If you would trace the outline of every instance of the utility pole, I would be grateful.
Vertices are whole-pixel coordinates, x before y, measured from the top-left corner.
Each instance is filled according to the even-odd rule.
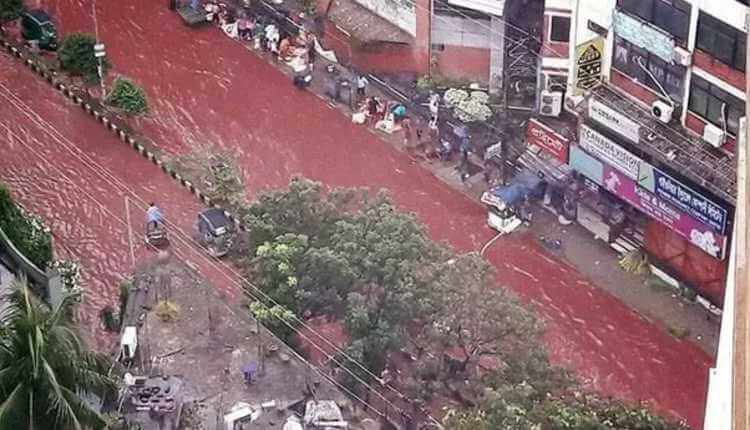
[[[750,167],[747,147],[750,137],[746,120],[746,127],[738,133],[746,133],[745,145],[737,145],[737,193],[735,219],[736,254],[734,310],[733,361],[732,365],[733,371],[732,399],[733,430],[744,430],[750,428],[750,421],[748,403],[750,399],[750,302],[749,298],[750,278],[750,253],[748,248],[750,237],[750,222],[747,218],[750,201]],[[746,100],[750,101],[750,78],[746,82]],[[746,118],[750,118],[750,103],[746,102],[745,111]],[[750,25],[750,15],[746,15],[746,33]],[[748,67],[750,67],[750,58],[746,57]],[[745,52],[750,55],[750,45]],[[750,42],[750,32],[748,32],[748,42]]]
[[[92,18],[94,23],[94,27],[96,43],[94,47],[94,55],[98,60],[97,70],[101,88],[101,99],[104,100],[106,92],[104,77],[104,59],[106,55],[104,44],[101,41],[99,34],[98,24],[96,12],[96,0],[92,0]]]
[[[129,198],[125,195],[125,205],[127,228],[128,240],[131,262],[131,266],[135,267],[134,243],[133,242],[132,226],[131,222],[130,213]]]

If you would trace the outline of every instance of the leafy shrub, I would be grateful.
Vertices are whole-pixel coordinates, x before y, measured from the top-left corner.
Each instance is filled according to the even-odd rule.
[[[171,322],[176,320],[179,315],[180,310],[179,306],[175,303],[171,301],[167,300],[162,300],[157,303],[155,310],[157,317],[164,322]]]
[[[74,76],[80,76],[90,83],[95,83],[99,82],[99,78],[97,69],[98,61],[94,54],[94,47],[96,40],[94,36],[84,33],[73,33],[64,38],[58,51],[58,56],[62,70],[67,72]],[[108,67],[106,60],[103,60],[104,72]]]
[[[0,22],[4,22],[13,20],[19,17],[19,16],[25,8],[23,0],[0,0]]]
[[[0,227],[5,233],[16,248],[41,270],[45,270],[53,258],[52,241],[50,232],[39,217],[27,213],[14,203],[8,189],[0,184]]]
[[[260,302],[255,301],[249,304],[249,309],[252,314],[261,324],[272,332],[276,336],[280,338],[283,342],[288,343],[291,341],[294,334],[295,316],[293,312],[286,308],[280,305],[268,306]]]
[[[145,91],[130,80],[119,76],[114,82],[113,86],[106,98],[105,102],[110,105],[120,109],[131,115],[144,113],[148,112],[148,104]]]
[[[418,78],[416,84],[416,88],[418,92],[423,93],[427,93],[435,88],[435,83],[430,76],[425,75]]]

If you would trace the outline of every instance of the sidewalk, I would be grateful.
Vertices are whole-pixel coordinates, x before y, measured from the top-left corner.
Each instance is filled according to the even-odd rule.
[[[578,225],[561,226],[552,214],[537,205],[532,225],[513,234],[530,234],[536,237],[543,236],[561,240],[563,246],[557,255],[582,273],[596,286],[618,298],[643,317],[661,326],[670,334],[687,333],[684,338],[697,345],[713,358],[716,354],[720,323],[720,319],[712,315],[700,305],[684,301],[674,290],[649,286],[646,282],[646,277],[627,273],[619,268],[619,255],[602,241],[597,240],[587,231]],[[418,164],[429,171],[443,182],[468,196],[479,204],[479,197],[487,188],[482,174],[474,174],[462,183],[457,169],[458,161],[426,161],[421,157],[412,157],[413,163]],[[326,81],[330,79],[346,79],[353,84],[354,73],[340,65],[335,65],[338,72],[335,76],[326,71],[327,61],[318,57],[313,72],[313,81],[306,89],[327,102],[330,109],[337,110],[349,119],[353,112],[349,105],[348,93],[342,93],[343,102],[335,103],[325,95]],[[404,144],[403,133],[399,131],[389,134],[375,130],[371,125],[361,125],[371,133],[390,144],[399,151],[414,153],[414,136],[409,149]],[[237,41],[245,46],[247,50],[263,58],[289,77],[291,87],[293,71],[269,53],[254,50],[250,42]],[[397,99],[391,94],[372,84],[368,86],[367,96],[377,96],[385,101]],[[426,126],[427,118],[417,116],[426,110],[418,108],[411,110],[410,116],[414,119],[414,128]],[[352,98],[356,97],[352,87]]]

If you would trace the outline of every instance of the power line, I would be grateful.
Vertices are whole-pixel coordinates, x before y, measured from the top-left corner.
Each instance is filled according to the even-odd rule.
[[[4,85],[0,83],[0,88],[5,90],[4,96],[12,105],[65,147],[75,157],[85,163],[79,154],[89,159],[88,162],[98,167],[98,171],[90,166],[86,166],[100,175],[111,185],[125,189],[146,207],[146,202],[133,190],[123,183],[108,170],[77,148],[70,142],[55,128],[40,117],[34,110],[19,99]],[[327,353],[316,343],[282,318],[277,318],[301,337],[309,342],[317,349],[365,386],[374,392],[384,401],[395,409],[401,411],[398,407],[391,403],[376,390]],[[343,356],[356,365],[374,379],[380,382],[380,378],[359,362],[347,354],[295,315],[294,318],[300,325],[308,330],[330,346],[337,353]],[[274,305],[279,305],[259,288],[253,284],[223,261],[219,261],[222,266]],[[186,245],[194,244],[200,247],[204,246],[194,240],[191,235],[187,235],[176,225],[169,223],[178,234],[178,238]],[[384,384],[384,386],[396,394],[400,399],[404,399],[411,403],[413,401],[390,385]],[[251,294],[246,290],[240,287],[239,291],[266,306],[258,297]],[[218,268],[214,261],[203,254],[199,254],[203,259],[211,264],[214,268]],[[63,142],[49,131],[50,129],[68,142]],[[437,423],[437,419],[426,413],[428,418]],[[62,174],[67,178],[71,185],[75,186],[71,180],[57,169]],[[32,118],[28,112],[33,112],[37,118]],[[102,204],[97,201],[100,206],[111,214]],[[238,281],[231,279],[236,286],[239,286]],[[231,278],[222,271],[223,275]],[[20,104],[24,109],[19,109]],[[6,126],[9,132],[13,132]]]
[[[47,164],[52,166],[62,176],[69,180],[70,178],[52,164],[50,160],[40,154],[26,143],[23,142],[6,124],[0,123],[1,126],[6,129],[11,136],[16,139],[31,152]],[[89,194],[85,195],[90,199],[115,220],[121,224],[125,225],[125,221],[112,212],[103,204]],[[187,257],[184,256],[178,247],[172,251],[184,262],[188,262]],[[303,334],[299,333],[302,338],[308,341],[317,349],[325,354],[325,351]],[[306,360],[300,357],[303,361],[315,369],[321,375],[330,380],[330,377],[318,369]],[[385,415],[376,408],[363,400],[360,399],[363,404],[377,412],[382,416]],[[377,394],[379,394],[373,387],[368,385],[364,382],[360,382],[365,386]],[[285,343],[271,332],[268,332],[281,343]],[[295,355],[299,357],[299,354],[290,348]],[[392,405],[396,410],[400,411],[400,408]],[[342,387],[346,392],[351,393],[348,389]],[[181,239],[178,240],[184,244],[188,244]],[[354,398],[358,400],[358,397],[352,393]],[[381,398],[386,402],[389,402],[386,398]],[[338,382],[330,381],[339,386]],[[259,300],[251,296],[250,299]],[[75,188],[81,188],[73,184]],[[344,366],[342,369],[347,370]],[[337,364],[341,364],[334,360]],[[356,375],[351,375],[356,378]]]

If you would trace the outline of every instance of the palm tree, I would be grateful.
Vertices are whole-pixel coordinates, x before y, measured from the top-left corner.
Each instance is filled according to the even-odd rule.
[[[71,298],[66,298],[57,308],[51,309],[37,299],[23,280],[14,285],[14,292],[5,297],[5,307],[0,313],[0,429],[69,430],[102,429],[106,426],[103,417],[84,400],[94,395],[104,398],[116,388],[114,380],[108,376],[108,359],[87,349],[78,335],[71,320]]]

